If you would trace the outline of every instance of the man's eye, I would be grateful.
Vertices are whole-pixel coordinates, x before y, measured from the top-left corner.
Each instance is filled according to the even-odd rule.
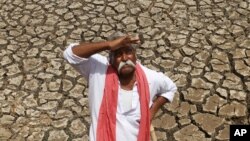
[[[120,52],[118,52],[114,54],[116,55],[114,56],[118,57],[122,55],[122,53]]]
[[[133,52],[133,50],[131,49],[129,49],[124,52],[127,54],[132,54]]]
[[[129,54],[132,53],[132,50],[130,49],[125,52]]]

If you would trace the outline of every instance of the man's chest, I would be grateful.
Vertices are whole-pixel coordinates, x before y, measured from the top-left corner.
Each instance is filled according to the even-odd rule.
[[[139,95],[136,87],[133,87],[133,89],[129,91],[121,89],[120,87],[118,91],[118,95],[117,112],[118,114],[129,115],[138,115],[136,116],[140,115],[140,106]]]

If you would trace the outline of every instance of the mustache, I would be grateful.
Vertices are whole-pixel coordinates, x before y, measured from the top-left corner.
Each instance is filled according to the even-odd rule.
[[[127,62],[121,61],[118,67],[118,73],[120,73],[121,68],[126,65],[128,65],[134,67],[135,67],[135,64],[130,60],[125,61]]]

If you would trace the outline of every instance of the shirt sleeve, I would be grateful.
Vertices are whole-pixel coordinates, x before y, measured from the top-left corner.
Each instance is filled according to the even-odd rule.
[[[164,97],[170,101],[171,102],[172,102],[174,97],[175,93],[177,90],[176,84],[167,76],[162,73],[158,73],[157,80],[156,82],[158,86],[157,93],[158,96],[160,96]]]
[[[65,59],[70,65],[84,77],[88,80],[89,76],[89,74],[93,71],[95,71],[92,69],[99,69],[95,67],[97,66],[100,67],[107,65],[108,62],[106,57],[103,56],[99,54],[95,54],[91,56],[88,58],[83,58],[76,55],[72,52],[72,48],[79,44],[77,43],[71,43],[66,49],[63,54]]]
[[[172,102],[176,91],[177,91],[177,88],[174,82],[167,76],[161,72],[158,72],[147,68],[143,66],[144,69],[148,80],[152,90],[151,89],[152,94],[151,92],[152,99],[155,96],[161,96],[167,99],[171,102]]]

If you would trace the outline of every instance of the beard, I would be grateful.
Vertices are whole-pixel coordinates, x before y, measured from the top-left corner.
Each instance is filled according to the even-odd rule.
[[[118,73],[121,74],[121,69],[126,65],[127,65],[133,68],[133,71],[135,68],[135,64],[130,60],[125,61],[127,62],[121,61],[118,67]],[[129,73],[132,73],[134,71],[131,72]]]

